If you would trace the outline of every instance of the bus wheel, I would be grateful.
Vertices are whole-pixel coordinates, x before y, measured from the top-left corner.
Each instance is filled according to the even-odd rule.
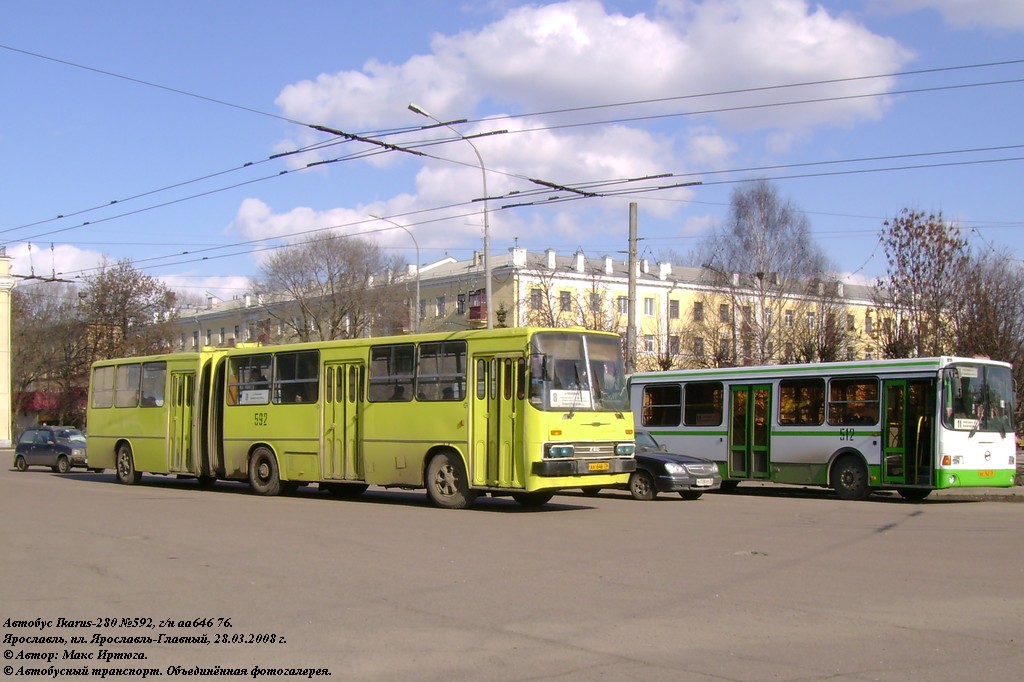
[[[343,498],[353,498],[362,495],[368,488],[368,484],[350,483],[319,483],[320,487],[325,489],[329,494]]]
[[[70,470],[70,464],[67,458],[62,456],[58,458],[57,465],[57,471],[62,474],[67,474]]]
[[[261,495],[272,496],[280,494],[282,487],[276,460],[273,454],[268,448],[260,447],[255,450],[250,460],[249,467],[249,483],[254,492]]]
[[[458,456],[451,453],[442,453],[433,457],[428,464],[426,475],[426,483],[428,499],[436,506],[449,509],[462,509],[468,506],[477,496],[469,490],[467,477]]]
[[[629,491],[634,499],[642,501],[649,501],[654,499],[657,494],[655,483],[651,475],[645,471],[641,470],[637,470],[630,475],[629,482]]]
[[[869,496],[868,475],[864,463],[857,457],[849,455],[840,458],[833,468],[832,478],[833,486],[839,498],[846,500],[864,500]]]
[[[28,467],[27,462],[23,456],[19,455],[15,461],[15,467],[18,471],[22,472],[26,471]]]
[[[139,483],[142,474],[135,470],[131,448],[127,444],[123,444],[117,449],[116,464],[116,477],[119,482],[128,485],[133,485]]]
[[[925,499],[931,493],[931,489],[911,488],[901,488],[896,490],[900,496],[907,500],[918,501]]]
[[[542,506],[552,499],[554,493],[550,491],[539,491],[541,492],[524,493],[522,492],[512,493],[513,499],[519,504],[524,507],[530,508],[534,508]]]

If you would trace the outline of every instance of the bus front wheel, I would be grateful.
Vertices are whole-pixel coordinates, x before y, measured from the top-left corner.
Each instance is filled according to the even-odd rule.
[[[116,462],[116,478],[121,484],[132,485],[137,484],[141,479],[141,473],[135,470],[132,450],[127,444],[123,444],[117,449]]]
[[[253,491],[260,495],[273,496],[280,494],[282,486],[276,459],[273,454],[268,448],[260,447],[255,450],[250,460],[249,469],[249,482]]]
[[[869,494],[868,475],[865,465],[858,457],[849,455],[841,458],[835,465],[832,478],[835,491],[840,499],[849,500],[865,500]]]
[[[433,457],[428,464],[426,475],[427,494],[430,501],[436,506],[449,509],[462,509],[468,506],[477,496],[469,490],[467,477],[459,457],[452,453],[442,453]]]

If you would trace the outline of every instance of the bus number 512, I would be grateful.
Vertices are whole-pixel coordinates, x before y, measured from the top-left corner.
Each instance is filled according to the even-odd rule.
[[[851,428],[847,429],[843,428],[839,430],[840,441],[854,441],[855,430]]]

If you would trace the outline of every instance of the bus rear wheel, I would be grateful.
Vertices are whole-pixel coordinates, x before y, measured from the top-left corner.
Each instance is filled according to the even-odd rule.
[[[552,499],[554,493],[550,491],[540,491],[531,493],[519,492],[512,494],[513,499],[519,504],[524,507],[530,508],[534,508],[542,506]]]
[[[268,448],[259,447],[252,454],[249,465],[249,481],[251,489],[258,494],[268,496],[275,496],[281,493],[282,487],[277,462],[272,452]]]
[[[141,473],[135,470],[132,449],[126,444],[122,444],[117,450],[115,471],[117,480],[122,484],[131,485],[137,484],[141,479]]]
[[[868,475],[865,465],[858,457],[848,455],[840,458],[834,466],[832,478],[834,488],[839,498],[846,500],[865,500],[869,494]]]
[[[426,483],[428,499],[436,506],[448,509],[462,509],[468,507],[477,495],[469,490],[467,477],[459,457],[452,453],[441,453],[433,457],[428,464],[426,474]]]

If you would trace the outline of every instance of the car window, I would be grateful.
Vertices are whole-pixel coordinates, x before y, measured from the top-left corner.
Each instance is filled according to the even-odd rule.
[[[642,431],[638,431],[634,434],[637,445],[653,448],[661,447],[649,433]]]

